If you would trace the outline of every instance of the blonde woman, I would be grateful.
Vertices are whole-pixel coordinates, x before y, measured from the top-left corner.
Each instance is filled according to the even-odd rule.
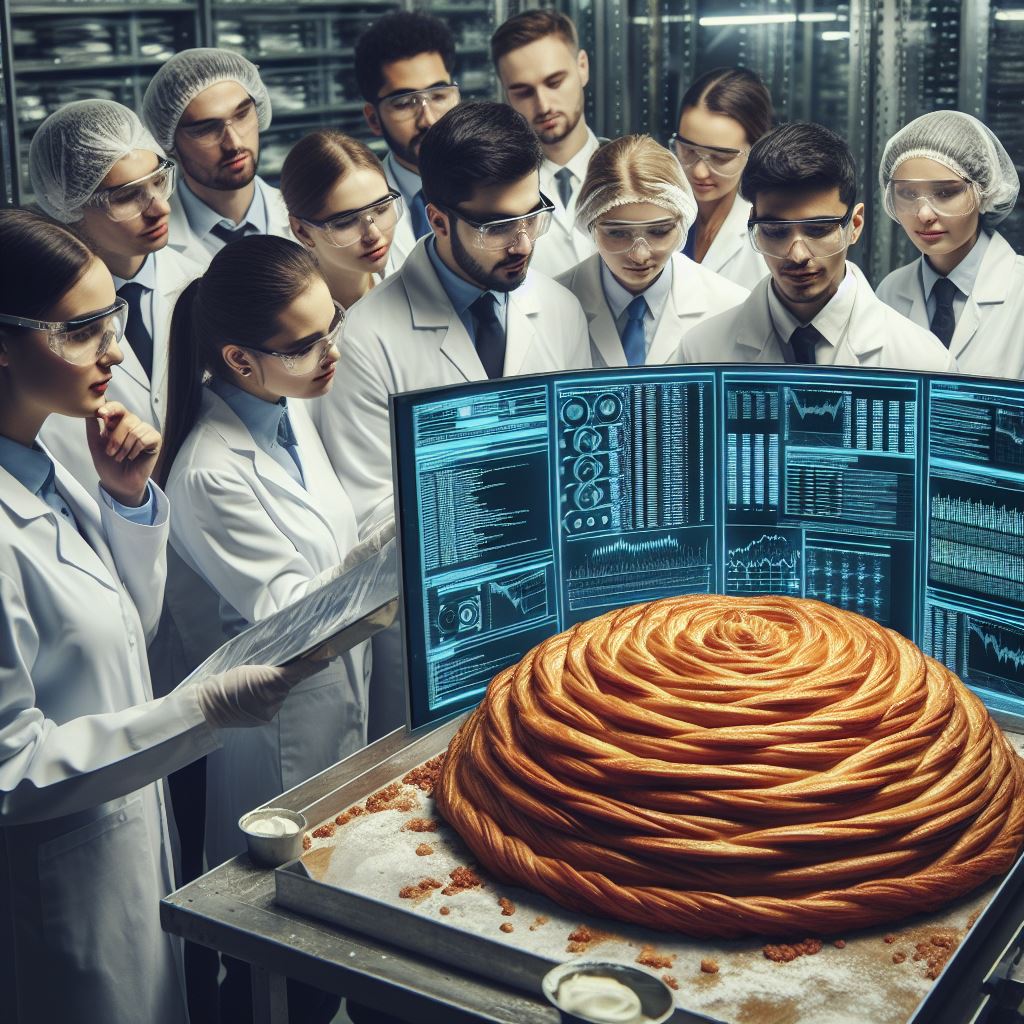
[[[577,226],[592,235],[598,252],[556,279],[578,297],[588,320],[594,366],[627,366],[676,362],[683,337],[697,324],[744,301],[749,291],[697,263],[678,251],[697,214],[696,203],[677,160],[648,135],[628,135],[600,148],[591,159],[577,202]]]

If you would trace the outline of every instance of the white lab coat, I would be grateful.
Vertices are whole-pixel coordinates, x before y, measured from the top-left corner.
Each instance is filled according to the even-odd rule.
[[[403,213],[395,228],[391,249],[389,253],[388,274],[400,267],[415,246],[417,241],[414,230],[410,206],[411,200],[405,197],[394,174],[392,165],[393,155],[389,152],[383,161],[383,167],[389,188],[403,195]]]
[[[753,249],[748,237],[747,226],[751,210],[751,204],[743,200],[737,192],[729,213],[723,223],[700,265],[749,290],[770,273],[764,257]]]
[[[855,277],[857,289],[852,314],[844,336],[837,347],[818,345],[818,358],[827,352],[833,356],[832,365],[870,366],[919,371],[958,372],[956,361],[935,336],[914,324],[879,300],[857,266],[847,262],[848,269]],[[687,335],[682,344],[680,363],[746,362],[785,362],[785,357],[771,319],[768,300],[771,277],[761,281],[742,304],[701,324]]]
[[[204,271],[212,260],[213,254],[191,228],[179,196],[175,193],[170,200],[170,208],[168,246],[200,264]],[[270,185],[258,175],[253,179],[257,189],[262,193],[268,213],[268,234],[295,240],[290,228],[287,209],[279,189]]]
[[[680,253],[674,253],[667,268],[672,272],[671,288],[648,349],[646,361],[648,365],[679,362],[679,344],[683,337],[699,323],[742,302],[748,293],[747,289],[726,280]],[[596,254],[556,279],[577,297],[588,319],[593,365],[599,367],[624,366],[628,365],[612,312],[607,302],[602,284],[601,257]]]
[[[166,486],[172,504],[171,541],[183,560],[221,596],[223,623],[259,621],[303,596],[315,576],[339,564],[357,541],[356,521],[350,502],[330,464],[303,403],[289,402],[289,417],[296,436],[306,484],[305,489],[255,443],[247,428],[223,400],[205,388],[199,420],[175,459]],[[236,823],[241,814],[303,781],[365,745],[369,676],[368,645],[362,643],[292,690],[278,717],[265,727],[234,731],[225,737],[223,747],[208,758],[206,851],[211,866],[241,851],[245,845]]]
[[[993,232],[981,263],[975,285],[959,317],[950,345],[950,351],[964,373],[1024,379],[1024,256],[1018,255],[1000,233]],[[877,297],[919,326],[929,327],[926,301],[921,281],[919,260],[890,272],[877,289]]]
[[[127,522],[105,503],[99,507],[59,463],[55,480],[83,531],[58,533],[57,513],[0,467],[0,832],[0,919],[15,948],[6,943],[1,973],[15,988],[4,992],[4,1020],[25,1024],[45,1021],[66,1024],[183,1024],[186,1016],[177,942],[159,928],[159,900],[174,888],[169,836],[160,777],[215,748],[218,738],[204,720],[191,686],[153,702],[144,651],[160,612],[169,502],[158,490],[156,526]]]

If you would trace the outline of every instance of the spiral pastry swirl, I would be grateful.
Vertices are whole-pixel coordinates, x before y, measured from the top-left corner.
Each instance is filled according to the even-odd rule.
[[[1009,868],[1024,840],[1024,765],[976,697],[951,672],[900,635],[860,616],[814,601],[769,596],[750,598],[699,595],[668,599],[611,612],[550,638],[493,680],[483,701],[453,739],[435,794],[438,810],[497,878],[535,890],[568,908],[695,936],[788,935],[862,928],[938,907]]]

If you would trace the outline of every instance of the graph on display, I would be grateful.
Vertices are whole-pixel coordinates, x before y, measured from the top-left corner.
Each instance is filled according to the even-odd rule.
[[[394,397],[393,406],[397,511],[401,536],[405,639],[412,726],[423,725],[477,703],[492,677],[553,633],[621,606],[681,594],[784,595],[820,600],[865,615],[908,636],[986,696],[1024,714],[1024,384],[880,371],[733,365],[608,370],[502,380]]]

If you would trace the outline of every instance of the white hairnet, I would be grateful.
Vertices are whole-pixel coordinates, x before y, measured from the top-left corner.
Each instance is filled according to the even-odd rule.
[[[94,193],[113,166],[122,158],[140,150],[152,152],[163,158],[164,152],[133,111],[113,100],[89,99],[69,103],[61,107],[43,121],[32,138],[29,150],[29,176],[37,204],[50,216],[63,223],[71,223],[81,219],[81,208]]]
[[[688,233],[697,216],[697,206],[694,198],[688,187],[684,188],[666,182],[642,195],[624,193],[618,183],[596,188],[578,207],[576,213],[576,224],[582,231],[589,232],[600,217],[611,210],[624,205],[638,203],[649,203],[660,206],[681,218],[683,234]]]
[[[1020,186],[1018,175],[1007,152],[993,132],[973,116],[954,110],[941,110],[926,114],[909,123],[889,140],[884,150],[879,171],[880,182],[883,189],[895,175],[900,165],[907,160],[917,158],[931,159],[948,167],[957,175],[975,183],[980,197],[979,209],[984,226],[991,228],[1002,222],[1012,210],[1016,202]]]
[[[194,48],[179,52],[165,62],[151,80],[142,100],[142,118],[155,137],[168,152],[173,151],[175,131],[185,110],[196,96],[215,84],[226,81],[237,82],[255,101],[260,132],[271,124],[271,102],[256,65],[240,55],[229,50],[213,48]]]

